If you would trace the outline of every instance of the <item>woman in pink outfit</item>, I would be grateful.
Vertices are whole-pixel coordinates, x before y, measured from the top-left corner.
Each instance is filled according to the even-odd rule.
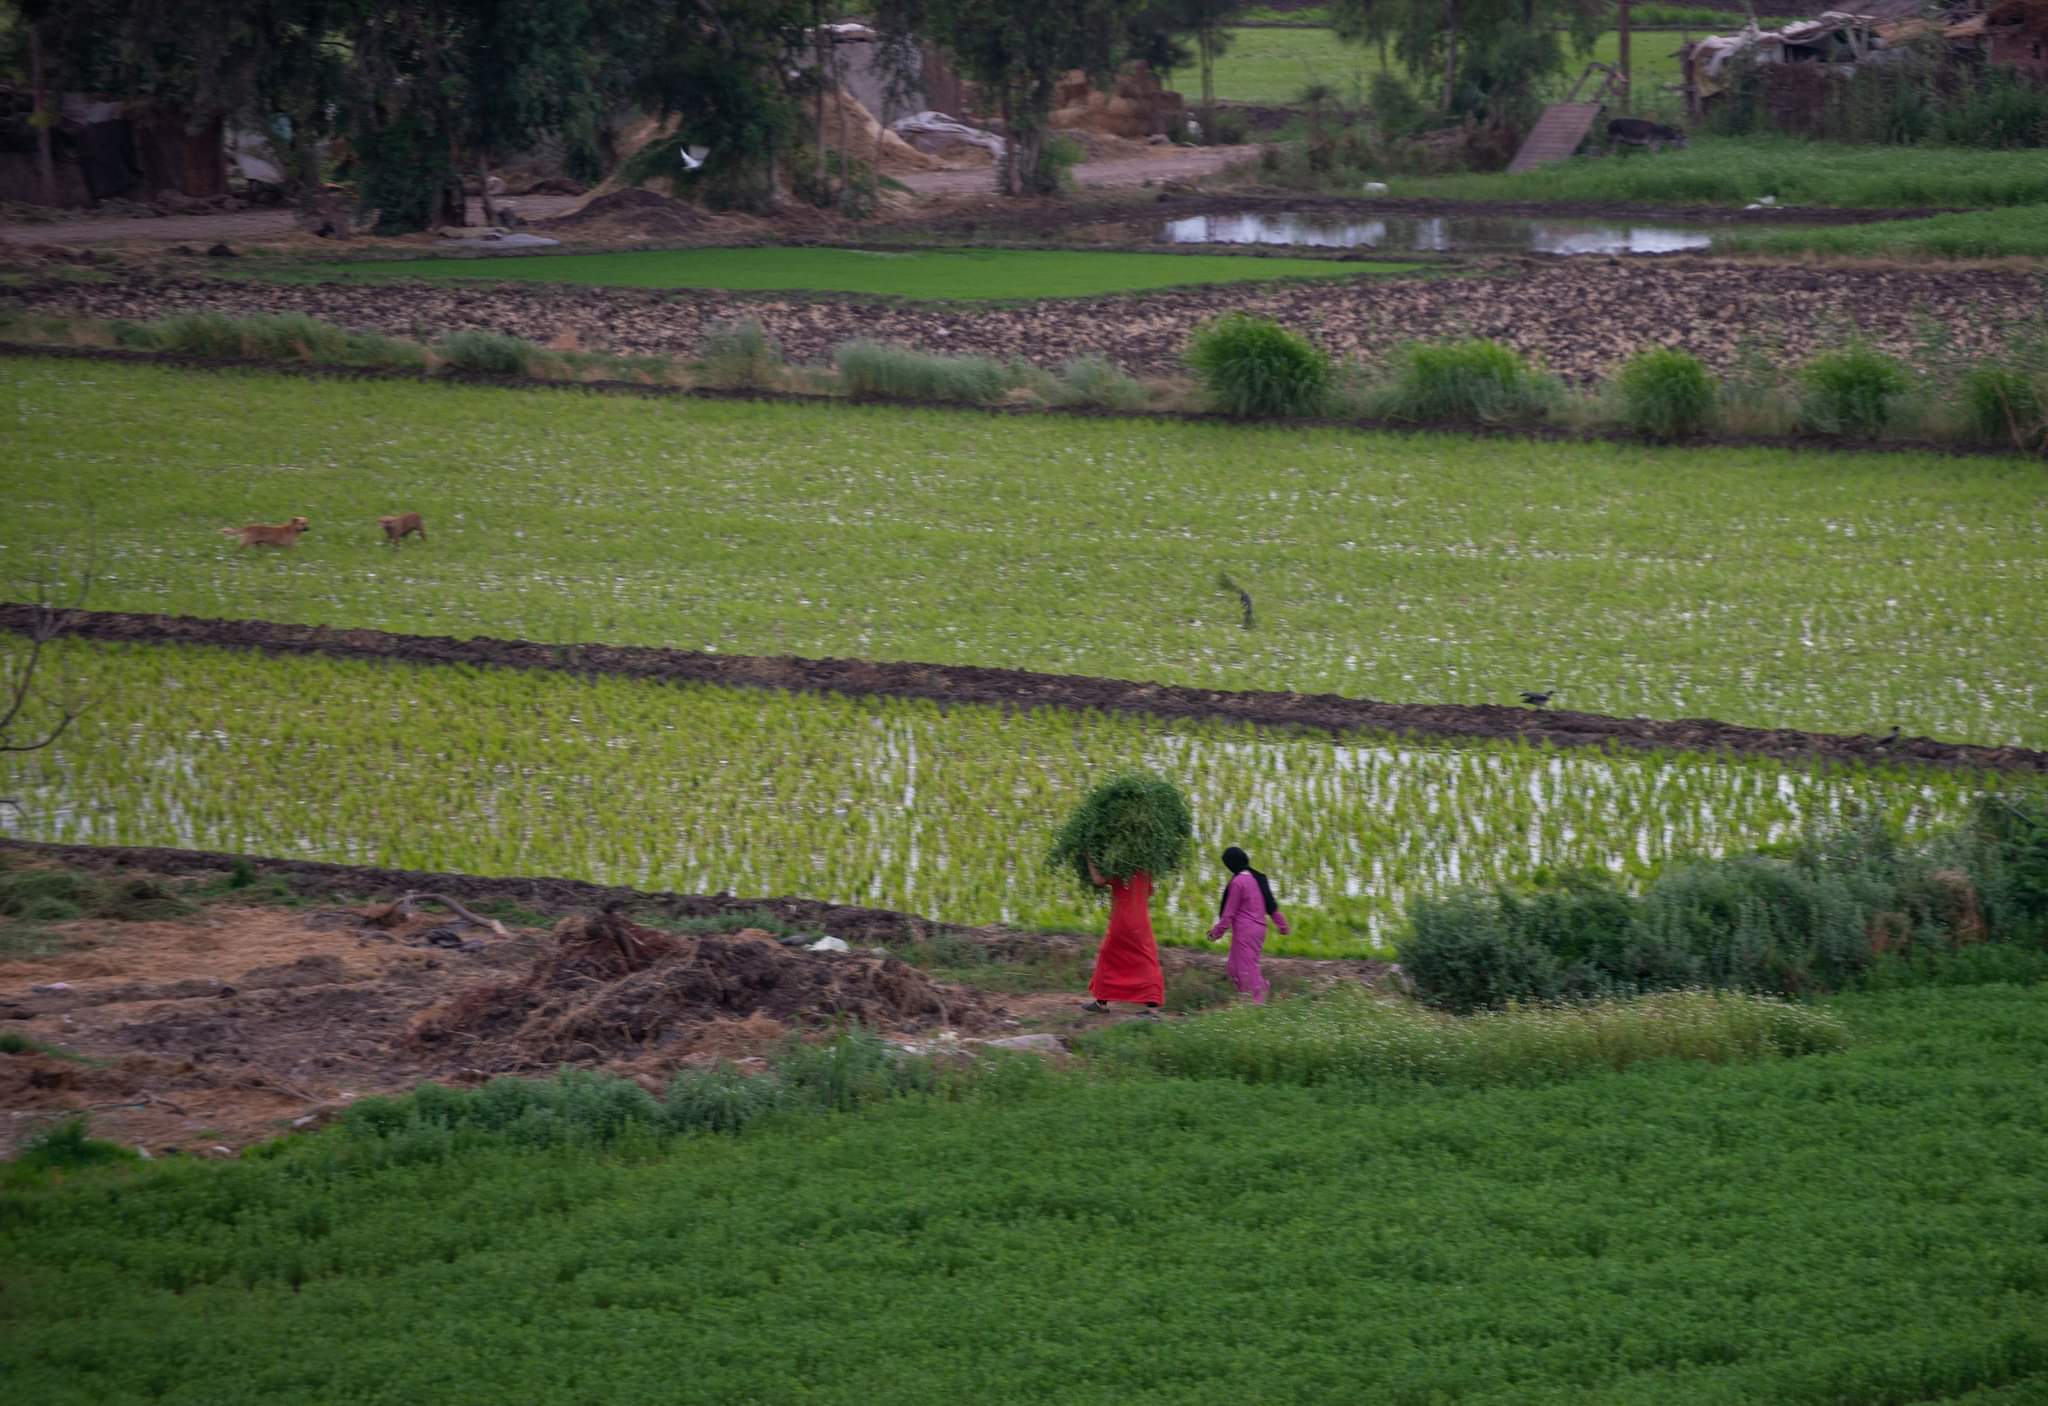
[[[1210,940],[1220,940],[1227,932],[1232,939],[1226,969],[1241,996],[1263,1005],[1270,989],[1260,967],[1269,918],[1283,935],[1291,930],[1279,908],[1266,875],[1252,868],[1245,850],[1232,846],[1224,851],[1221,862],[1233,873],[1223,893],[1219,919],[1209,932]]]

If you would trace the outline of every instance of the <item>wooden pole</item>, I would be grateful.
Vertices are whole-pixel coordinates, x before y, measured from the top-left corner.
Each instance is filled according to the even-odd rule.
[[[1617,0],[1618,46],[1618,67],[1623,111],[1630,114],[1635,110],[1632,91],[1631,53],[1631,0]]]

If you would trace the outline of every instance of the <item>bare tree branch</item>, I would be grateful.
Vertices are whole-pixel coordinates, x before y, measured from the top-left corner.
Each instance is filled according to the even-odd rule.
[[[85,564],[73,590],[64,590],[55,572],[36,583],[25,651],[0,663],[0,753],[24,753],[42,750],[57,741],[96,700],[85,696],[50,697],[37,686],[47,646],[67,629],[71,612],[84,608],[96,575],[97,533],[89,533]],[[42,722],[39,715],[46,709],[55,712],[54,720]],[[30,726],[30,717],[37,717],[36,726]]]

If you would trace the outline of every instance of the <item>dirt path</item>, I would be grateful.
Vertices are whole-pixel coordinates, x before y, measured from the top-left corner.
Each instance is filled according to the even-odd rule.
[[[1893,738],[1746,727],[1708,719],[1656,720],[1496,705],[1400,704],[1337,695],[1214,690],[1112,679],[955,665],[712,654],[647,647],[416,636],[374,630],[119,612],[71,611],[66,614],[68,632],[83,638],[241,648],[276,654],[563,671],[680,683],[907,698],[1008,707],[1089,709],[1170,718],[1207,718],[1344,733],[1363,731],[1419,736],[1509,739],[1557,747],[1598,746],[1771,756],[1791,761],[1906,762],[2048,774],[2048,751],[1944,742],[1924,737]],[[0,630],[26,631],[35,620],[32,606],[0,603]]]
[[[747,1070],[793,1032],[859,1024],[913,1050],[970,1054],[977,1042],[1035,1034],[1024,1048],[1057,1055],[1067,1034],[1105,1021],[1078,1011],[1091,938],[943,926],[909,915],[790,899],[747,900],[633,892],[566,881],[434,876],[189,852],[0,843],[0,867],[56,880],[81,876],[129,897],[196,907],[190,914],[134,921],[106,915],[11,932],[13,951],[38,942],[47,950],[0,959],[0,1029],[16,1039],[0,1056],[0,1158],[58,1119],[85,1115],[92,1134],[161,1154],[216,1155],[330,1119],[361,1096],[402,1092],[425,1080],[467,1085],[504,1073],[544,1074],[567,1064],[610,1071],[659,1091],[678,1070],[730,1060]],[[388,917],[389,899],[424,889],[470,904],[514,903],[540,920],[508,920],[501,932],[452,925],[439,907]],[[1268,972],[1291,990],[1380,979],[1385,962],[1274,958]],[[1166,950],[1169,1008],[1215,998],[1223,959],[1218,952]],[[971,948],[1000,990],[943,981],[898,956],[940,933],[954,958]],[[841,935],[853,950],[823,953],[749,925],[764,912],[802,932]],[[266,901],[218,894],[218,883],[240,867]],[[677,931],[645,923],[724,916],[723,931]]]
[[[130,241],[207,246],[217,242],[273,242],[296,236],[295,213],[288,209],[266,209],[155,218],[108,218],[86,217],[42,223],[0,223],[0,241],[22,244],[89,244]],[[500,203],[512,207],[525,220],[551,219],[579,201],[580,197],[534,195],[501,197]],[[468,223],[483,225],[482,201],[470,198]]]
[[[1089,188],[1125,188],[1169,180],[1191,180],[1214,173],[1235,162],[1257,155],[1257,146],[1230,146],[1199,148],[1164,146],[1153,149],[1157,154],[1140,157],[1082,162],[1070,169],[1077,185]],[[934,196],[992,194],[994,178],[992,169],[910,173],[894,177],[919,195]]]

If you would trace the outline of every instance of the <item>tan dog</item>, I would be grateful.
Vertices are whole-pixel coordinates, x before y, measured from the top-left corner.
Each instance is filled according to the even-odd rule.
[[[426,536],[421,515],[415,511],[401,514],[380,517],[378,521],[390,544],[396,545],[408,534],[417,533],[424,542]]]
[[[239,528],[222,528],[219,532],[225,537],[238,540],[239,548],[247,548],[256,545],[269,545],[284,548],[292,547],[299,535],[310,529],[308,520],[301,515],[282,525],[249,524]]]

